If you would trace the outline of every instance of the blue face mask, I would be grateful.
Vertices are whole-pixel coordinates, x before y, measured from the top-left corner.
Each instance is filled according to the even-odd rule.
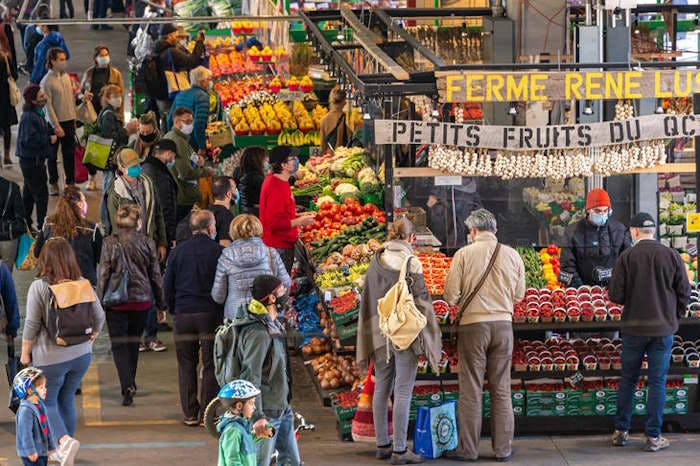
[[[270,171],[270,165],[268,161],[265,161],[264,164],[264,172],[266,173]]]
[[[217,236],[217,232],[215,231],[210,237],[212,241],[215,241]]]
[[[172,170],[175,164],[175,160],[172,160],[166,164],[166,167],[169,169],[167,170]]]
[[[240,194],[238,190],[236,190],[235,200],[232,202],[237,205],[240,199]]]
[[[300,165],[300,162],[298,158],[295,158],[294,163],[293,173],[297,173],[298,170]]]
[[[43,32],[40,26],[36,26],[36,33],[40,35],[43,35]]]
[[[604,226],[607,222],[608,218],[608,214],[599,214],[595,212],[591,212],[591,222],[595,225],[599,227],[600,227]]]
[[[138,178],[140,175],[142,170],[140,165],[138,165],[127,168],[126,173],[130,178]]]

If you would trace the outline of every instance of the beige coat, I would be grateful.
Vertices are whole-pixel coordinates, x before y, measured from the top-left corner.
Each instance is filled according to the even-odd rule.
[[[481,322],[512,321],[513,305],[522,300],[526,290],[524,264],[518,253],[512,248],[502,245],[494,267],[476,296],[468,307],[464,311],[459,325],[467,325]],[[444,292],[444,299],[450,304],[460,304],[470,295],[486,269],[497,244],[496,235],[484,232],[477,235],[473,243],[459,250],[455,255],[447,277]]]

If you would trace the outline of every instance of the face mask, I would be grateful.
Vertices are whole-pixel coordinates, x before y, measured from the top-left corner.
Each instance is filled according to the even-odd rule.
[[[210,237],[212,241],[215,241],[217,236],[217,232],[215,230],[214,233],[211,234]]]
[[[87,202],[84,202],[81,209],[84,217],[88,216],[87,215],[88,210],[88,206]]]
[[[185,124],[183,123],[181,128],[180,130],[184,135],[188,135],[189,136],[193,131],[193,123],[191,124]]]
[[[172,170],[175,164],[175,160],[174,159],[166,163],[166,168],[167,166],[168,170]]]
[[[42,35],[43,35],[43,32],[40,26],[36,26],[36,28],[35,29],[37,34]]]
[[[213,90],[214,87],[213,82],[214,81],[210,81],[208,87],[209,90]]]
[[[122,102],[122,98],[120,97],[114,97],[110,99],[109,98],[109,103],[112,107],[117,108],[121,107]]]
[[[42,108],[40,107],[44,107],[47,103],[48,99],[46,98],[41,98],[43,99],[38,99],[36,102],[36,106]]]
[[[276,306],[279,311],[281,311],[285,306],[289,300],[289,297],[287,293],[286,293],[281,296],[276,296],[275,306]]]
[[[298,158],[295,158],[292,173],[297,173],[297,172],[299,168],[300,163]]]
[[[127,168],[126,172],[127,174],[130,178],[138,178],[140,175],[142,170],[140,165],[138,165]]]
[[[140,133],[139,136],[139,137],[143,142],[148,143],[154,142],[157,136],[157,135],[154,131],[153,133],[146,135]]]
[[[270,171],[270,165],[268,161],[265,161],[264,164],[264,172],[266,173]]]
[[[65,71],[67,68],[67,62],[65,61],[61,61],[63,62],[55,62],[53,66],[53,69],[58,72],[65,72]]]
[[[110,61],[110,57],[108,56],[98,56],[96,59],[96,61],[97,65],[101,67],[105,67],[109,65]]]
[[[591,212],[591,222],[595,225],[599,227],[604,226],[606,223],[608,219],[608,214],[599,214],[595,212]]]
[[[189,41],[186,39],[184,39],[179,41],[180,46],[184,48],[188,48],[187,47]]]

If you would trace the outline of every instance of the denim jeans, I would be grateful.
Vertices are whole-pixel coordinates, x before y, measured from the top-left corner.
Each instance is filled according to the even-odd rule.
[[[32,462],[26,457],[21,457],[21,459],[23,463],[23,465],[28,466],[44,466],[48,464],[48,457],[46,456],[39,456],[36,461]]]
[[[373,399],[373,417],[375,426],[377,446],[385,446],[392,443],[388,433],[388,403],[390,395],[394,394],[393,414],[392,418],[393,426],[393,450],[400,453],[406,450],[411,399],[415,382],[418,359],[415,353],[410,349],[402,351],[396,351],[391,347],[390,358],[388,362],[386,356],[386,347],[376,350],[374,360],[375,378],[376,382]]]
[[[277,466],[300,466],[301,461],[294,430],[294,415],[291,408],[287,407],[280,417],[273,419],[269,419],[269,423],[275,428],[275,436],[271,439],[267,439],[258,443],[257,460],[258,465],[269,465],[275,448],[278,452]]]
[[[60,440],[64,435],[74,436],[76,425],[75,394],[91,362],[93,356],[89,353],[72,360],[62,363],[40,367],[46,377],[47,395],[45,401],[47,409],[47,416],[56,441]]]
[[[618,389],[617,410],[615,421],[615,430],[629,431],[633,409],[633,398],[636,385],[640,375],[643,358],[646,352],[648,359],[648,370],[647,385],[648,389],[647,402],[647,418],[645,428],[645,436],[657,438],[661,432],[665,399],[665,391],[666,377],[670,362],[670,357],[673,341],[673,336],[659,337],[647,337],[628,335],[623,337],[621,381]]]
[[[144,342],[147,344],[156,340],[158,331],[157,312],[156,306],[152,306],[147,312],[147,314],[144,331]]]
[[[107,225],[107,220],[110,220],[110,225],[111,229],[110,233],[114,231],[115,225],[111,225],[111,219],[108,219],[109,214],[105,200],[105,195],[113,181],[116,179],[114,172],[111,170],[103,170],[103,176],[102,195],[100,205],[100,220],[103,225]]]

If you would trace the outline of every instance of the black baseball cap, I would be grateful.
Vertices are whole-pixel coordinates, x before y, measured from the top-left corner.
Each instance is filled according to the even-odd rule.
[[[170,151],[176,154],[177,154],[177,147],[176,143],[172,140],[168,139],[162,139],[156,144],[155,149],[156,152],[166,151]]]
[[[640,212],[632,218],[630,223],[630,227],[635,228],[646,228],[657,227],[654,218],[649,214],[644,212]]]
[[[269,159],[271,164],[281,164],[285,162],[288,158],[294,156],[298,156],[298,153],[289,146],[276,146],[269,154]]]
[[[273,293],[282,283],[278,278],[272,275],[265,274],[257,276],[254,280],[251,290],[252,297],[256,300],[260,300]]]

